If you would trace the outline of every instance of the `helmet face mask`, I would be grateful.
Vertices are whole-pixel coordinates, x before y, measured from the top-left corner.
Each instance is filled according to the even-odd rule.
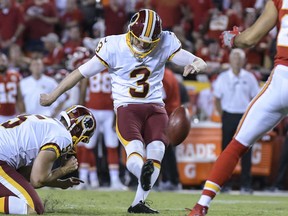
[[[162,22],[160,18],[157,13],[148,9],[144,9],[133,15],[130,21],[128,28],[127,39],[126,37],[127,43],[134,55],[138,57],[143,58],[151,52],[155,48],[159,41],[161,36],[162,30]]]
[[[133,49],[136,53],[143,54],[147,53],[148,51],[153,49],[153,47],[158,43],[156,42],[152,43],[146,42],[138,38],[131,32],[130,35],[130,39],[131,45]]]
[[[67,129],[70,133],[72,137],[72,140],[74,148],[75,148],[78,143],[81,142],[88,143],[90,139],[94,133],[96,126],[96,121],[93,115],[86,107],[79,105],[75,105],[61,112],[60,114],[65,120],[67,124]]]

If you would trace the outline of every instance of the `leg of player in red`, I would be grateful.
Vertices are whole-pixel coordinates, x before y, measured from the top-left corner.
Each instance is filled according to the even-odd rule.
[[[283,84],[278,82],[281,80],[281,73],[272,74],[270,78],[263,87],[261,91],[251,102],[248,108],[240,122],[234,138],[218,158],[204,186],[201,197],[189,214],[187,216],[202,216],[206,215],[211,201],[216,195],[224,184],[229,180],[239,160],[248,149],[260,138],[267,132],[273,128],[287,113],[283,107],[281,95],[274,90],[276,85],[281,85]],[[278,68],[276,68],[277,73]],[[276,98],[272,100],[271,98]]]
[[[92,149],[87,148],[83,143],[79,143],[81,144],[77,147],[77,158],[79,163],[79,167],[78,171],[79,173],[79,177],[84,183],[77,186],[76,187],[77,190],[94,189],[98,187],[99,187],[99,183],[97,173],[96,164],[96,160],[95,155]]]
[[[245,146],[240,143],[235,139],[233,139],[226,148],[221,154],[217,160],[210,174],[208,179],[205,184],[201,197],[197,204],[194,207],[189,215],[190,216],[203,216],[207,213],[209,205],[211,201],[216,195],[220,190],[224,183],[229,180],[238,161],[242,156],[249,148]]]

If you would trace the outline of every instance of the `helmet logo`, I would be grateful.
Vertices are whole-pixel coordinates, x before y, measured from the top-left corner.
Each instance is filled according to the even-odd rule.
[[[95,123],[92,117],[88,115],[86,115],[82,121],[82,124],[83,128],[84,128],[88,131],[94,130],[95,124]]]

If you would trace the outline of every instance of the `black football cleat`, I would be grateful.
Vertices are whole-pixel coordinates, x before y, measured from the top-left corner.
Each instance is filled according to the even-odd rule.
[[[157,214],[160,213],[156,210],[149,208],[146,204],[145,206],[145,202],[140,201],[138,204],[133,207],[131,205],[128,209],[128,213],[144,214]]]
[[[154,167],[153,162],[152,160],[147,160],[144,164],[142,168],[141,173],[140,179],[141,187],[142,187],[144,191],[149,191],[151,188],[151,177],[154,171]]]

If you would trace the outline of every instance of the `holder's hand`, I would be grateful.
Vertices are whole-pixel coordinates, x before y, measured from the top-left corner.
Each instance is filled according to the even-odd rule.
[[[63,179],[57,179],[57,180],[59,183],[60,188],[65,189],[70,188],[68,187],[73,187],[75,185],[79,185],[80,183],[84,183],[84,181],[83,181],[78,178],[74,177],[69,177],[71,178]]]
[[[64,165],[64,166],[61,167],[61,169],[65,172],[63,173],[68,174],[78,169],[78,162],[75,156],[73,156],[68,159],[67,160]]]

